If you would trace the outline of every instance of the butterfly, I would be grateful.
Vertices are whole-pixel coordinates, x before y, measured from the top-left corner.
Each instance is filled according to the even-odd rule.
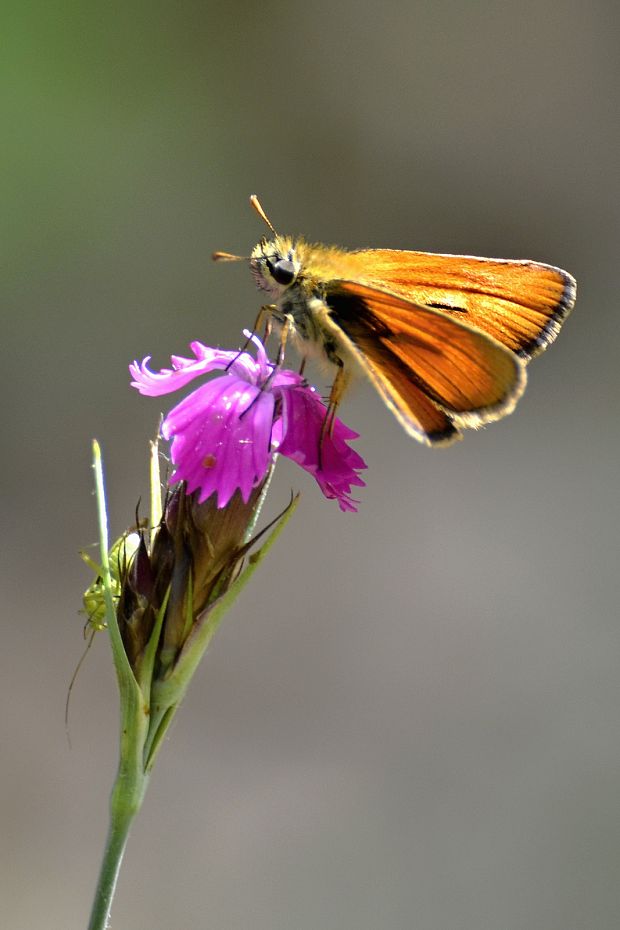
[[[563,269],[543,263],[391,249],[368,249],[351,251],[277,234],[255,195],[249,200],[274,237],[261,239],[249,256],[250,267],[258,287],[269,295],[270,302],[261,310],[283,328],[282,346],[290,336],[303,356],[323,358],[336,367],[325,423],[328,427],[355,371],[362,371],[409,435],[428,445],[446,445],[462,437],[464,428],[477,428],[511,413],[526,387],[526,364],[553,342],[576,299],[576,281]],[[234,261],[243,259],[225,252],[215,252],[214,260]]]

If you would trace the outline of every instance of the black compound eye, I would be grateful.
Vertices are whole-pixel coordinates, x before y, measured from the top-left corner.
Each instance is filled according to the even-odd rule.
[[[281,285],[289,285],[295,280],[296,274],[295,266],[290,260],[284,259],[278,259],[274,264],[266,258],[266,263],[270,273],[276,282]]]

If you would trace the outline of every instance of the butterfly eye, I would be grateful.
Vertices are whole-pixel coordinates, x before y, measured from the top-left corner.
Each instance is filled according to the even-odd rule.
[[[289,285],[295,280],[296,274],[295,266],[292,261],[285,259],[279,259],[274,263],[270,262],[267,258],[266,262],[270,273],[276,282],[281,285]]]

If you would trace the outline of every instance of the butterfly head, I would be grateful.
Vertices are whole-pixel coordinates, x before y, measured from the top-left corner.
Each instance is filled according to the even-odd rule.
[[[266,291],[275,299],[280,298],[287,289],[294,285],[298,278],[301,266],[292,241],[289,237],[278,236],[270,240],[262,239],[253,250],[250,259],[250,265],[252,273],[259,288]]]

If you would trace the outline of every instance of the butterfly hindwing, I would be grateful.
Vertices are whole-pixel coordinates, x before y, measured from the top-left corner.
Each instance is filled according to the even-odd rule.
[[[413,304],[394,295],[350,281],[331,282],[324,298],[329,312],[328,325],[339,338],[346,337],[346,345],[409,433],[431,444],[445,443],[458,438],[459,427],[475,427],[499,418],[512,410],[525,385],[525,370],[522,361],[492,338],[436,310]]]

